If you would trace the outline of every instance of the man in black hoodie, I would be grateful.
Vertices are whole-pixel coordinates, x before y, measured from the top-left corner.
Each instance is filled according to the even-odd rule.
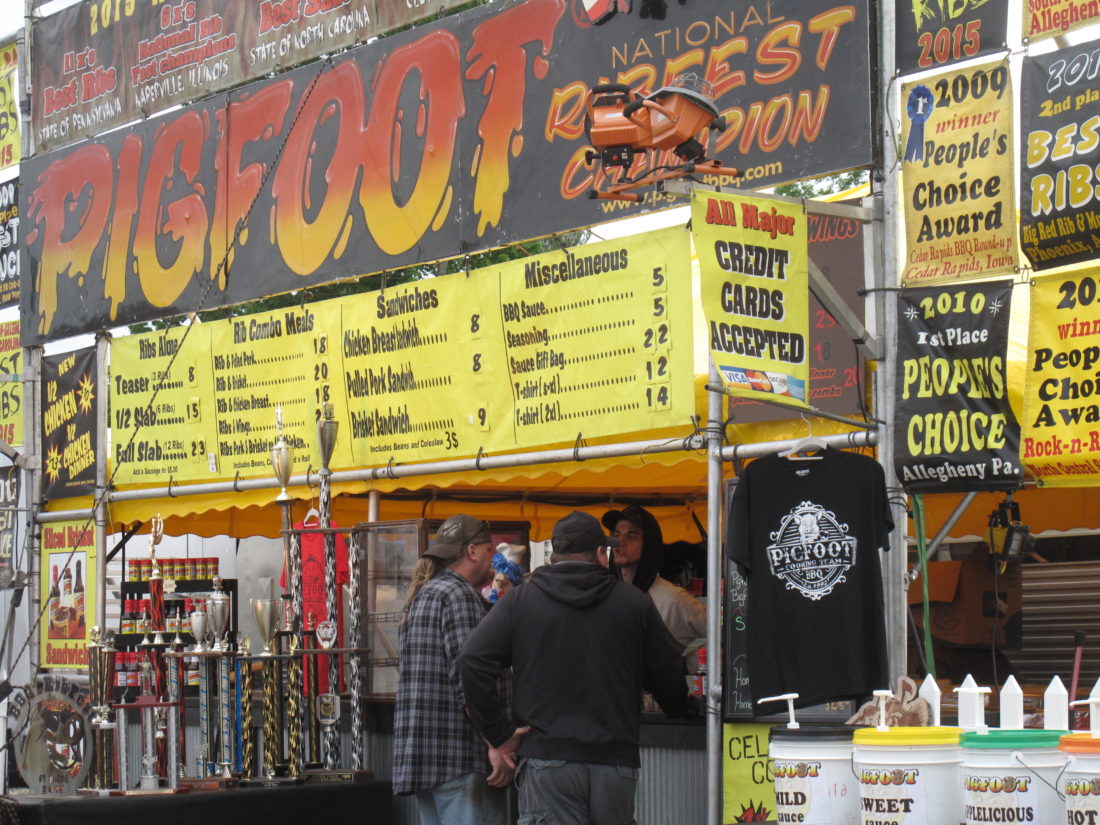
[[[468,710],[475,727],[494,749],[510,742],[522,726],[531,726],[517,749],[520,816],[547,814],[547,821],[568,825],[624,825],[633,821],[634,795],[640,761],[638,745],[642,689],[650,691],[668,716],[685,715],[689,701],[681,654],[647,594],[618,580],[595,560],[600,547],[615,547],[618,541],[606,535],[595,517],[576,511],[557,522],[552,533],[553,564],[536,570],[527,583],[505,596],[467,638],[458,662]],[[513,668],[513,717],[497,692],[497,678],[508,667]]]

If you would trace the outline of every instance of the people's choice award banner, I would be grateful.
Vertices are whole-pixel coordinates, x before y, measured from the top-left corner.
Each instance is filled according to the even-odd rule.
[[[1019,426],[1009,404],[1006,366],[1008,331],[1012,286],[1009,280],[988,283],[905,289],[898,296],[897,370],[900,385],[894,428],[896,473],[905,488],[913,492],[938,492],[1006,489],[1019,486],[1021,476],[1018,458]]]
[[[97,447],[96,408],[97,401],[95,348],[89,348],[62,354],[43,356],[41,363],[42,396],[41,400],[42,420],[43,495],[46,499],[63,498],[92,492],[95,481],[95,455]]]
[[[993,63],[903,85],[903,195],[905,207],[905,253],[902,282],[909,284],[963,280],[1013,272],[1017,267],[1012,102],[1008,63]]]
[[[1020,173],[1021,177],[1020,244],[1033,269],[1040,270],[1092,259],[1100,252],[1100,193],[1097,165],[1100,160],[1100,82],[1097,78],[1098,53],[1093,44],[1084,44],[1024,59],[1022,68]]]
[[[692,233],[699,261],[702,305],[709,332],[711,355],[729,394],[805,407],[808,401],[808,249],[807,216],[802,205],[751,197],[709,193],[694,193],[692,201]]]
[[[83,522],[61,522],[41,525],[41,572],[40,598],[45,611],[39,626],[41,666],[47,668],[87,668],[88,617],[95,617],[95,583],[96,555],[94,522],[90,519]]]
[[[1009,0],[964,0],[948,3],[933,3],[926,0],[910,0],[896,4],[896,65],[901,74],[923,71],[983,55],[1005,48]]]
[[[1100,313],[1100,276],[1096,271],[1070,278],[1054,276],[1036,278],[1031,295],[1028,362],[1024,390],[1021,460],[1026,470],[1049,486],[1095,486],[1100,483]]]
[[[1062,35],[1071,30],[1077,29],[1100,21],[1100,5],[1090,0],[1023,0],[1023,18],[1022,33],[1024,38],[1034,40]]]

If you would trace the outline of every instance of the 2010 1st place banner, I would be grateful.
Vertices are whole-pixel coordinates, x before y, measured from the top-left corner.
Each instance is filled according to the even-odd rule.
[[[702,305],[709,329],[711,355],[729,394],[806,407],[809,364],[806,344],[808,333],[808,250],[807,217],[801,205],[737,195],[695,193],[692,202],[692,229],[700,266]]]
[[[1026,469],[1048,486],[1096,486],[1100,481],[1100,312],[1100,277],[1093,272],[1070,277],[1053,275],[1036,279],[1031,298],[1028,358],[1024,391],[1021,461]]]
[[[907,284],[950,281],[1010,273],[1017,267],[1012,104],[1009,69],[1004,62],[950,72],[903,86],[904,119],[903,194],[905,209],[905,257],[901,278]]]
[[[1012,288],[1010,280],[985,283],[902,290],[898,299],[898,335],[897,352],[900,389],[894,426],[896,474],[906,489],[916,492],[943,492],[1016,488],[1021,480],[1018,457],[1019,427],[1009,403],[1006,373],[1008,329]]]

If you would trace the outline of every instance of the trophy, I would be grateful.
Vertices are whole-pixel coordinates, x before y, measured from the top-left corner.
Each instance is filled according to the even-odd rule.
[[[339,693],[321,693],[317,698],[316,711],[317,717],[324,730],[324,738],[329,741],[337,736],[335,726],[339,719],[341,710]],[[325,771],[336,771],[338,754],[332,749],[325,749]]]
[[[222,588],[220,577],[215,576],[213,580],[213,592],[207,599],[207,604],[210,626],[215,638],[212,647],[212,651],[221,652],[227,650],[228,646],[223,639],[228,626],[230,602],[230,598]]]
[[[206,650],[203,641],[206,635],[208,624],[208,617],[205,611],[196,609],[189,617],[192,631],[196,641],[193,651],[196,653],[204,653]]]
[[[276,633],[278,621],[277,600],[273,599],[251,599],[253,617],[260,634],[263,644],[261,655],[270,657],[274,652],[272,646]]]

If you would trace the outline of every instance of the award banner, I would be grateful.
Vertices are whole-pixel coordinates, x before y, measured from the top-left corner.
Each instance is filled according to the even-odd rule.
[[[905,103],[902,138],[904,146],[902,195],[905,206],[905,255],[901,278],[905,284],[951,281],[1010,273],[1017,269],[1014,159],[1011,81],[1007,62],[1000,62],[950,73],[902,86],[902,99]]]
[[[1035,40],[1062,35],[1069,31],[1100,22],[1100,4],[1086,0],[1023,0],[1023,12],[1022,35],[1025,39]]]
[[[43,356],[41,362],[42,397],[41,401],[42,417],[43,496],[46,500],[71,497],[92,492],[95,482],[95,456],[97,448],[96,408],[96,355],[94,347],[62,354]]]
[[[24,445],[24,423],[22,369],[22,350],[20,340],[20,321],[0,322],[0,375],[10,376],[9,380],[0,381],[0,438],[13,446],[19,447]]]
[[[22,165],[23,334],[28,344],[159,318],[230,305],[371,273],[477,252],[668,206],[667,194],[650,189],[639,203],[589,198],[617,173],[587,160],[593,149],[583,123],[592,87],[619,82],[641,96],[676,88],[679,76],[690,74],[711,84],[714,106],[728,126],[721,134],[699,127],[707,155],[738,171],[728,185],[762,187],[871,165],[876,143],[871,104],[870,5],[867,0],[778,0],[731,4],[723,0],[634,4],[527,0],[517,4],[487,3],[363,45],[109,132],[99,120],[94,138],[28,159]],[[648,165],[681,164],[670,149],[640,153],[629,171],[640,176]],[[194,0],[200,37],[204,20],[220,15],[213,0]],[[84,54],[61,45],[45,52],[53,64]],[[150,49],[165,45],[180,32],[172,23],[171,36],[153,33]],[[255,10],[256,3],[232,3],[222,17]],[[69,208],[77,192],[84,208]],[[159,6],[170,17],[179,5]],[[104,3],[75,6],[84,13]]]
[[[18,90],[16,86],[17,46],[14,42],[0,47],[0,170],[17,165],[21,159],[21,149],[18,104]]]
[[[858,417],[863,415],[862,392],[864,386],[863,365],[850,337],[812,293],[809,298],[810,325],[808,346],[809,356],[809,399],[819,409],[839,415]],[[856,219],[810,213],[808,217],[809,259],[848,303],[859,319],[863,320],[863,300],[858,291],[865,287],[864,257],[864,226]],[[784,418],[788,413],[770,404],[765,404],[745,398],[730,396],[728,400],[729,415],[741,422],[766,421]]]
[[[0,308],[19,305],[20,274],[19,234],[19,180],[17,178],[0,183]]]
[[[1012,282],[1006,281],[901,290],[898,296],[897,372],[900,384],[894,427],[895,471],[904,488],[912,493],[1015,489],[1021,482],[1019,459],[1020,429],[1009,403],[1006,366]]]
[[[9,589],[13,586],[14,572],[14,554],[17,538],[18,510],[22,485],[22,471],[17,466],[12,465],[0,468],[0,589]]]
[[[709,329],[711,355],[730,394],[806,407],[808,399],[809,359],[806,343],[808,332],[808,250],[807,217],[802,205],[751,197],[695,192],[691,207],[692,235],[699,259],[702,307]]]
[[[901,75],[923,71],[1006,49],[1006,38],[1009,0],[966,0],[946,4],[913,0],[896,5],[896,66]]]
[[[88,617],[96,616],[95,595],[96,551],[94,521],[90,519],[83,522],[63,522],[43,524],[41,530],[40,598],[45,610],[39,625],[41,667],[48,668],[81,669],[87,668]]]
[[[1069,278],[1054,276],[1036,278],[1031,298],[1027,369],[1024,390],[1022,437],[1020,456],[1025,469],[1047,486],[1097,486],[1100,482],[1100,347],[1096,340],[1100,332],[1100,275],[1094,272]]]
[[[277,436],[275,409],[281,407],[285,437],[295,448],[295,472],[320,468],[315,425],[323,404],[330,403],[341,426],[331,464],[332,469],[380,466],[392,461],[421,461],[521,449],[608,436],[687,424],[694,413],[689,234],[677,228],[570,249],[350,297],[153,333],[115,338],[111,345],[111,429],[115,483],[141,485],[270,475],[270,449]]]
[[[1100,87],[1095,74],[1096,48],[1087,43],[1024,59],[1021,71],[1021,189],[1020,244],[1033,269],[1040,270],[1093,259],[1100,251],[1100,181],[1097,174],[1100,148],[1095,121],[1100,118]]]

